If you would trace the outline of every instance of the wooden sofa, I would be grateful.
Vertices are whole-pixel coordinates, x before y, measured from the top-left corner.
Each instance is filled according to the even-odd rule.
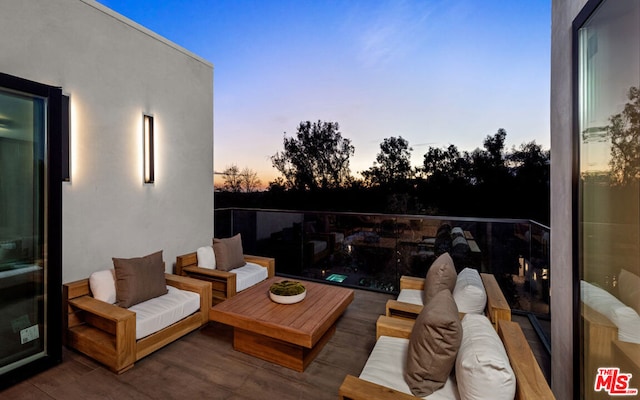
[[[88,279],[63,284],[63,300],[64,304],[63,323],[63,341],[65,345],[83,353],[108,367],[112,371],[119,374],[133,367],[135,362],[164,346],[209,322],[208,314],[211,307],[211,283],[165,273],[166,284],[179,289],[198,293],[200,297],[200,307],[197,312],[157,332],[136,341],[136,313],[127,309],[92,298]]]
[[[498,284],[493,274],[482,273],[480,274],[487,296],[486,314],[497,330],[497,320],[511,320],[511,309]],[[415,319],[420,313],[423,307],[422,305],[406,303],[395,300],[389,300],[386,304],[386,316],[409,319]],[[425,279],[416,277],[406,276],[402,276],[400,280],[400,290],[405,289],[424,290],[424,285]]]
[[[516,400],[535,400],[556,399],[552,393],[520,327],[517,323],[506,320],[498,320],[498,333],[503,343],[516,379]],[[393,389],[370,382],[348,374],[339,389],[339,398],[357,400],[388,400],[417,399],[417,397],[397,391]],[[377,338],[383,335],[404,338],[409,338],[414,322],[410,320],[390,317],[382,316],[377,321]]]
[[[234,273],[225,271],[198,267],[197,258],[197,252],[187,254],[178,256],[176,260],[176,275],[186,276],[201,280],[206,281],[211,283],[212,297],[212,304],[216,304],[221,302],[236,295],[236,274]],[[267,269],[269,279],[275,275],[275,258],[250,255],[244,255],[244,260],[261,266]]]

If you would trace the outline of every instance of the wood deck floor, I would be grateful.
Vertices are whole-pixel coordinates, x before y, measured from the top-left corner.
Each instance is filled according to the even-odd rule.
[[[115,375],[85,356],[64,348],[62,364],[0,392],[0,399],[219,399],[335,399],[340,385],[346,374],[359,375],[375,342],[375,322],[378,316],[384,313],[384,303],[392,296],[355,289],[355,299],[338,322],[337,331],[318,356],[302,374],[232,350],[232,328],[216,323],[212,323],[159,350],[135,364],[134,368],[121,375]],[[537,356],[536,342],[526,317],[517,317]],[[543,370],[548,375],[548,366],[543,365]],[[544,357],[539,357],[539,362],[546,363]]]

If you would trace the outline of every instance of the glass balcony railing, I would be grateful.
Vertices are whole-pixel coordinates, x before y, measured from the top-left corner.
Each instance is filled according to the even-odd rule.
[[[225,237],[241,233],[244,253],[273,257],[276,261],[276,274],[326,282],[370,290],[397,293],[399,289],[399,280],[402,275],[425,276],[428,268],[436,257],[446,251],[450,253],[458,270],[468,267],[494,274],[514,312],[521,312],[548,321],[550,317],[550,297],[549,228],[529,220],[468,218],[413,215],[372,214],[249,209],[217,209],[215,213],[215,237]]]

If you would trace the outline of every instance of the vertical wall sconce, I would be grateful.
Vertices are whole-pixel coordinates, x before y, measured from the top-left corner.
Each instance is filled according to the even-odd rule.
[[[70,162],[71,158],[70,154],[71,150],[70,145],[70,119],[71,121],[70,112],[70,97],[63,94],[61,98],[62,115],[61,122],[61,164],[62,171],[61,172],[62,180],[69,183],[71,179],[71,167]]]
[[[145,114],[143,115],[144,155],[144,184],[154,183],[154,121],[153,116]]]

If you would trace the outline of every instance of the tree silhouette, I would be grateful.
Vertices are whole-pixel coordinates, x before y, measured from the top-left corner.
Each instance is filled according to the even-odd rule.
[[[468,160],[471,166],[471,172],[473,183],[480,185],[484,184],[493,185],[501,181],[505,183],[509,175],[504,152],[504,145],[507,133],[504,129],[500,128],[493,136],[487,136],[483,142],[484,150],[478,149],[467,155]]]
[[[610,124],[606,126],[606,130],[611,142],[611,159],[609,163],[611,168],[610,177],[613,184],[621,185],[640,178],[640,90],[636,87],[630,87],[627,95],[629,100],[625,105],[622,112],[611,116],[609,119]]]
[[[518,150],[514,148],[506,157],[509,163],[512,174],[522,180],[531,184],[536,183],[548,183],[549,177],[549,170],[550,154],[549,150],[543,150],[541,146],[532,141],[528,143],[522,144]]]
[[[413,150],[409,145],[408,141],[400,136],[396,137],[385,138],[380,145],[381,151],[377,155],[373,166],[367,170],[362,172],[365,182],[370,186],[382,186],[402,183],[406,183],[412,176],[412,168],[410,162],[411,151]]]
[[[235,192],[241,192],[242,188],[241,177],[239,168],[234,164],[225,168],[222,173],[222,178],[224,179],[223,188],[224,191]]]
[[[261,182],[256,172],[246,167],[240,172],[241,180],[241,185],[244,191],[248,193],[256,191],[260,188]]]
[[[466,180],[469,167],[467,160],[459,151],[455,145],[450,145],[444,150],[439,148],[429,147],[428,151],[424,154],[423,171],[427,177],[427,180],[434,182],[451,182],[455,180]]]
[[[247,193],[255,191],[260,187],[261,182],[258,178],[256,172],[246,167],[241,171],[234,163],[233,165],[226,167],[221,174],[224,181],[221,190],[230,192],[239,193],[243,191]]]
[[[355,150],[349,139],[343,138],[339,130],[338,122],[326,122],[320,121],[312,123],[307,121],[299,124],[295,138],[283,137],[284,150],[275,154],[271,158],[272,164],[283,176],[285,185],[288,189],[311,190],[338,188],[350,180],[349,157],[353,155]]]

